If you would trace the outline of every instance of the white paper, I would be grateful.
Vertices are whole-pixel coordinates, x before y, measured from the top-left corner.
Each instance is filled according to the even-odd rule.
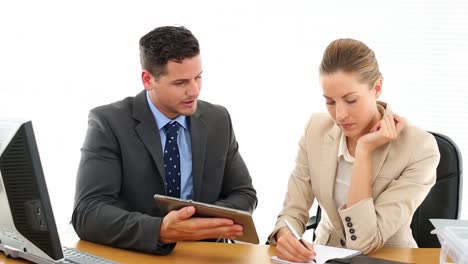
[[[340,248],[328,246],[320,245],[314,245],[314,249],[316,253],[316,262],[312,261],[308,262],[302,262],[308,264],[312,263],[321,264],[325,263],[328,260],[335,258],[342,258],[359,255],[360,253],[359,251],[350,249]],[[272,256],[271,260],[278,263],[288,264],[295,263],[299,263],[297,262],[293,262],[287,261],[280,259],[276,256]]]

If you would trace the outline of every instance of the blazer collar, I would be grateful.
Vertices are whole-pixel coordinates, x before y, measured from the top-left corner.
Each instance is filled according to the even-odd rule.
[[[335,228],[336,235],[345,240],[343,224],[340,217],[333,198],[336,176],[336,172],[338,161],[337,155],[342,131],[335,123],[324,135],[322,139],[322,151],[319,173],[320,177],[320,197],[324,197],[321,201],[321,206],[326,212],[331,223]],[[391,144],[391,142],[379,148],[374,151],[372,159],[372,176],[374,181],[380,171],[389,151]],[[392,114],[391,110],[386,103],[378,101],[378,105],[379,111],[383,111],[383,114]]]
[[[136,132],[151,155],[155,163],[160,176],[165,185],[165,176],[164,163],[161,148],[162,150],[162,146],[158,128],[156,122],[150,109],[146,97],[146,90],[144,90],[135,96],[133,104],[133,118],[140,122],[135,127]]]
[[[335,204],[333,195],[334,191],[335,182],[338,159],[337,155],[340,141],[341,130],[335,123],[328,132],[324,134],[321,140],[321,159],[319,165],[320,166],[319,173],[319,179],[321,188],[319,189],[321,200],[320,205],[327,215],[331,223],[334,227],[333,229],[337,236],[344,240],[344,230],[343,225]]]

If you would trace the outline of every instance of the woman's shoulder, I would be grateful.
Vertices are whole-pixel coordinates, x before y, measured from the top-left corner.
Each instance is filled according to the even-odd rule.
[[[423,129],[415,125],[409,120],[405,119],[405,126],[398,137],[395,141],[395,145],[399,145],[403,148],[416,148],[420,149],[425,148],[435,149],[438,150],[436,141],[434,137],[430,133]],[[389,110],[392,115],[393,113],[392,109],[384,102],[379,102],[379,105],[383,106],[388,112]]]
[[[437,143],[433,135],[427,131],[421,128],[416,126],[407,120],[404,128],[397,139],[393,144],[396,147],[402,149],[411,149],[413,153],[438,153],[438,148]]]
[[[314,113],[310,116],[307,127],[313,127],[317,129],[324,128],[332,128],[335,124],[335,123],[328,113]]]
[[[338,136],[341,130],[335,123],[328,113],[313,113],[310,117],[305,127],[304,135],[308,142],[312,140],[314,142],[321,139],[324,135],[328,135],[334,138]]]
[[[429,132],[415,125],[408,120],[404,121],[406,122],[405,126],[401,133],[401,136],[406,139],[412,141],[420,141],[417,139],[423,140],[427,140],[432,141],[434,138]]]

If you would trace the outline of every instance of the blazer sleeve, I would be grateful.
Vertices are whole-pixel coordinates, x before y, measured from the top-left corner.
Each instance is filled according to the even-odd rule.
[[[72,219],[72,223],[79,237],[86,240],[122,248],[157,254],[169,254],[176,244],[163,245],[159,243],[159,234],[162,218],[154,217],[137,212],[128,212],[117,205],[122,182],[122,171],[121,154],[118,141],[108,123],[100,112],[92,110],[89,115],[87,132],[84,144],[81,151],[81,156],[76,183],[75,204]]]
[[[417,143],[417,147],[412,144],[410,159],[407,166],[403,170],[399,177],[395,177],[381,194],[374,199],[370,198],[363,200],[346,209],[340,208],[339,211],[346,234],[346,243],[347,247],[361,251],[365,254],[376,250],[384,246],[385,242],[393,235],[404,225],[410,222],[415,211],[423,201],[435,183],[436,177],[436,168],[438,164],[440,155],[438,149],[437,144],[433,136],[425,132],[417,138],[413,138]]]
[[[255,190],[253,186],[251,177],[247,167],[239,151],[239,146],[234,133],[230,116],[227,110],[223,108],[227,116],[229,127],[228,135],[229,139],[224,175],[221,190],[221,198],[215,202],[215,205],[223,206],[238,209],[252,213],[256,207],[258,202]]]
[[[308,134],[308,129],[310,126],[310,120],[304,133],[299,142],[299,146],[294,169],[289,177],[287,191],[281,212],[279,214],[274,229],[267,239],[270,244],[276,244],[276,234],[282,227],[287,226],[283,223],[285,218],[295,229],[299,234],[303,234],[305,231],[305,226],[309,219],[309,211],[315,198],[315,197],[312,191],[312,187],[310,177],[308,157],[306,149]]]

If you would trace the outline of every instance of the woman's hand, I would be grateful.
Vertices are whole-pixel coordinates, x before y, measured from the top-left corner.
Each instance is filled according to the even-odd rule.
[[[381,120],[373,127],[369,133],[359,138],[356,148],[356,153],[361,152],[370,153],[379,147],[397,138],[398,136],[405,126],[406,122],[405,119],[395,114],[391,115],[386,113]]]
[[[316,254],[313,248],[312,244],[305,241],[303,242],[306,244],[307,248],[302,245],[299,240],[296,239],[286,227],[283,227],[277,234],[277,241],[276,250],[278,258],[289,261],[296,262],[306,262],[310,261],[314,259]]]

